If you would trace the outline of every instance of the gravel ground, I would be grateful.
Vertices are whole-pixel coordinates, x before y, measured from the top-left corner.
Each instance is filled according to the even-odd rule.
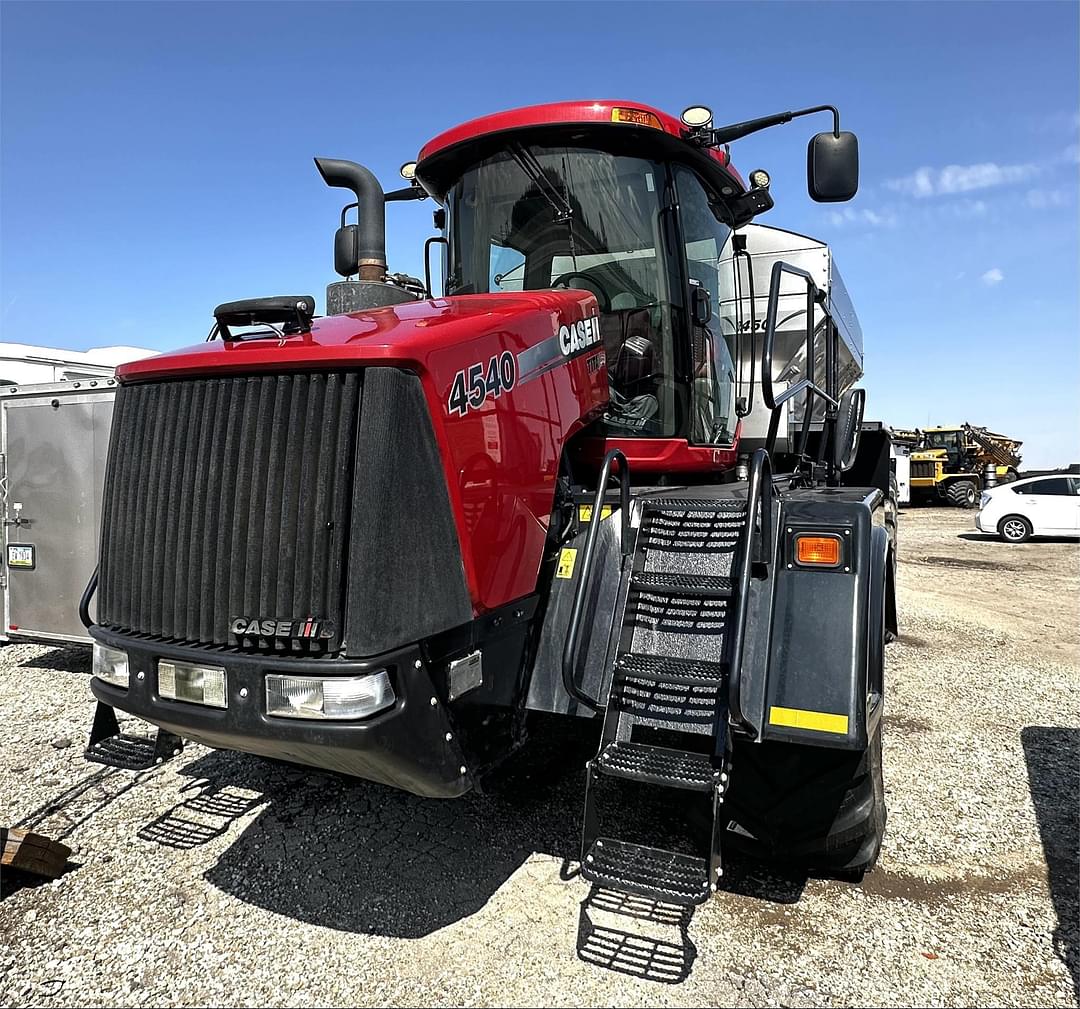
[[[901,527],[902,641],[889,649],[885,755],[890,816],[881,863],[862,885],[777,875],[749,861],[731,864],[727,889],[693,914],[591,892],[574,872],[587,744],[552,735],[517,759],[495,794],[441,802],[193,746],[166,766],[139,774],[88,766],[80,755],[92,715],[86,651],[19,645],[0,650],[0,823],[31,825],[74,846],[69,872],[44,885],[9,872],[0,881],[0,1003],[7,1005],[404,1005],[420,1003],[491,1005],[1075,1005],[1079,986],[1077,889],[1080,732],[1080,625],[1077,618],[1078,546],[1058,541],[1010,547],[974,534],[970,512],[906,510]]]

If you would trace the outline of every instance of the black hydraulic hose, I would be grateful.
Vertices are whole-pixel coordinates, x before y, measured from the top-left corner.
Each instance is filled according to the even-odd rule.
[[[576,682],[575,670],[579,631],[587,589],[591,580],[594,551],[600,524],[604,498],[613,463],[619,461],[618,477],[620,488],[621,546],[624,557],[629,550],[630,525],[629,470],[624,454],[618,449],[613,449],[605,455],[600,474],[568,626],[562,661],[562,680],[567,694],[583,705],[595,711],[603,711],[603,705],[579,688]]]
[[[755,451],[750,463],[745,534],[741,559],[737,602],[730,655],[729,678],[729,713],[732,722],[753,737],[757,735],[756,729],[746,718],[741,706],[741,670],[747,617],[751,570],[754,556],[755,527],[760,513],[762,528],[762,556],[768,564],[772,557],[772,499],[773,489],[771,461],[767,450],[760,448]]]
[[[93,625],[93,621],[90,616],[89,609],[90,603],[95,593],[98,586],[99,570],[96,566],[86,587],[80,600],[78,611],[80,619],[84,626],[89,630]]]

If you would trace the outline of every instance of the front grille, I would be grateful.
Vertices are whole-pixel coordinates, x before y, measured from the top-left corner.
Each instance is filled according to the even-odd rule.
[[[343,614],[343,569],[348,532],[360,390],[359,373],[303,373],[155,382],[124,386],[117,391],[103,506],[100,569],[99,623],[110,628],[177,642],[311,652],[335,650],[340,645]],[[331,639],[237,639],[230,634],[230,619],[241,616],[290,621],[332,621],[335,633]]]
[[[931,461],[916,461],[910,463],[910,476],[913,478],[926,478],[933,479],[936,474],[936,468],[937,464]]]

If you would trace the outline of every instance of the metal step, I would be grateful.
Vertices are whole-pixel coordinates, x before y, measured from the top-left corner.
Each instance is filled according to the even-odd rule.
[[[113,708],[99,701],[97,705],[89,742],[84,754],[86,760],[108,766],[131,770],[146,770],[183,752],[183,740],[174,734],[159,728],[153,737],[134,736],[121,733]]]
[[[738,513],[746,513],[746,500],[734,498],[718,499],[696,498],[664,498],[642,498],[642,506],[646,512],[666,512],[673,511],[677,512],[692,511]]]
[[[595,884],[633,893],[660,901],[682,905],[698,905],[710,897],[707,860],[660,849],[637,845],[611,838],[598,838],[592,845],[582,864],[582,876]]]
[[[730,577],[677,572],[641,571],[634,573],[631,578],[631,588],[640,591],[659,595],[682,596],[693,598],[729,598],[733,595],[734,583]]]
[[[634,781],[684,789],[707,792],[711,789],[720,772],[713,768],[708,755],[626,741],[616,741],[603,748],[596,761],[597,769],[608,775]]]
[[[146,770],[181,752],[183,745],[179,738],[169,733],[163,734],[175,741],[175,745],[163,745],[162,730],[159,730],[155,738],[132,736],[120,734],[104,738],[91,744],[85,751],[85,758],[89,761],[109,766],[131,770]]]
[[[625,677],[668,683],[691,685],[719,685],[726,679],[726,668],[725,664],[701,660],[642,654],[624,653],[617,658],[616,667]]]

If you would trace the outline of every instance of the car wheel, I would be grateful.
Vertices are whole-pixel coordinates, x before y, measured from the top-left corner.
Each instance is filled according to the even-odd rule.
[[[1009,515],[1002,519],[998,526],[998,530],[1001,536],[1006,542],[1015,543],[1022,543],[1029,539],[1033,531],[1032,525],[1026,518],[1016,515]]]

